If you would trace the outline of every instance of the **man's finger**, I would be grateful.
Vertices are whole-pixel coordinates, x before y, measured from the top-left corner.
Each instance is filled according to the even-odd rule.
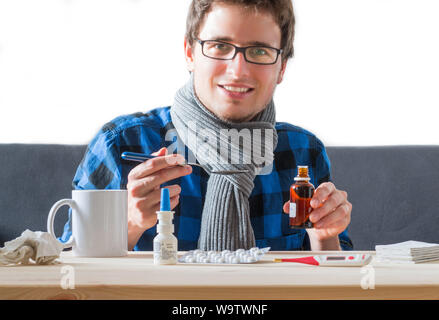
[[[141,179],[135,180],[130,187],[131,191],[131,195],[135,197],[143,197],[152,192],[160,192],[159,186],[164,183],[173,180],[182,176],[190,174],[192,170],[191,166],[183,166],[185,167],[177,166],[173,166],[175,167],[165,168],[156,172],[155,173]]]
[[[289,214],[289,211],[290,201],[288,201],[283,205],[283,209],[284,213]]]
[[[158,203],[160,203],[161,197],[161,188],[156,188],[148,194],[148,198],[152,205],[154,205]],[[172,185],[170,186],[166,186],[165,188],[169,189],[169,192],[170,198],[174,197],[180,194],[181,190],[181,187],[178,185]]]
[[[162,148],[155,152],[151,153],[151,155],[158,156],[164,156],[168,154],[167,148],[166,147],[162,147]]]
[[[346,201],[346,198],[341,190],[336,192],[333,192],[326,200],[322,205],[312,211],[310,217],[311,222],[315,223],[332,212],[343,203]]]
[[[318,188],[315,191],[310,204],[313,208],[317,208],[319,206],[336,190],[335,185],[331,182],[326,182],[321,184],[320,184]]]
[[[317,228],[327,228],[331,226],[338,225],[338,226],[343,225],[346,220],[346,218],[348,215],[349,210],[349,206],[345,203],[338,207],[332,213],[327,215],[321,219],[316,223],[314,223],[314,227]]]
[[[171,167],[180,164],[185,163],[185,160],[183,156],[178,154],[171,154],[169,155],[155,157],[157,158],[150,159],[138,165],[131,170],[128,176],[128,180],[136,179],[140,179],[144,177],[148,176],[165,168]]]

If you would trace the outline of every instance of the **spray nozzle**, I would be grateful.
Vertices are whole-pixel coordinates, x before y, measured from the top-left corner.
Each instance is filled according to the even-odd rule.
[[[160,211],[169,211],[171,210],[170,205],[170,198],[169,189],[167,188],[162,188],[161,191],[161,198]]]

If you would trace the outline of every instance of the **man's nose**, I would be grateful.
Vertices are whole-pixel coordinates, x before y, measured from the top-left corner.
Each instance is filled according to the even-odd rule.
[[[243,52],[238,52],[234,58],[233,59],[228,61],[228,69],[227,67],[228,72],[236,76],[240,76],[247,75],[249,71],[249,62],[246,61]]]

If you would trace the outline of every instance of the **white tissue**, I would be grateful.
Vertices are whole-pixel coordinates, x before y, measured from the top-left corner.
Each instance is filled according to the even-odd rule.
[[[375,245],[377,261],[382,262],[402,263],[406,263],[411,264],[439,260],[439,244],[430,243],[415,241],[408,241],[399,243],[387,245]]]
[[[29,264],[31,259],[37,264],[49,264],[56,263],[55,259],[57,259],[63,249],[63,245],[54,237],[50,233],[38,231],[34,232],[27,229],[21,235],[21,236],[13,240],[6,242],[4,247],[0,249],[0,265],[19,264]]]

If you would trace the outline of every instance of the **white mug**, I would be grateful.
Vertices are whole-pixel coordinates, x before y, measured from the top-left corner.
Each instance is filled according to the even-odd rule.
[[[63,244],[64,248],[72,248],[73,255],[85,257],[114,257],[127,255],[128,243],[127,190],[72,190],[72,199],[62,199],[55,203],[50,210],[47,222],[47,231],[55,237],[53,224],[56,213],[60,207],[67,205],[71,207],[72,211],[72,234],[69,240]]]

